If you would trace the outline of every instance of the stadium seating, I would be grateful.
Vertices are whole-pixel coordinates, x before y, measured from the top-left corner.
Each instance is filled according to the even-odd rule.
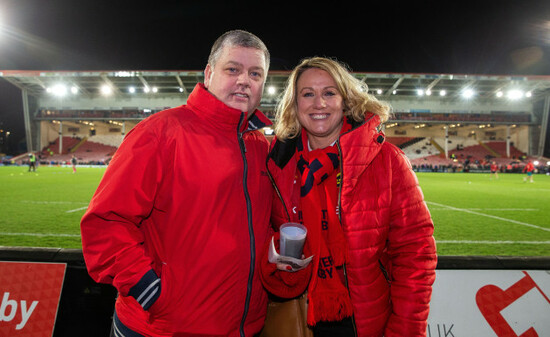
[[[62,137],[62,148],[61,153],[64,154],[68,154],[70,150],[71,149],[78,144],[81,140],[80,138],[71,137],[67,136],[63,136],[65,137]],[[57,138],[47,146],[42,149],[41,154],[43,156],[49,155],[52,152],[56,154],[59,154],[59,142],[60,142],[59,138]]]
[[[491,141],[491,142],[484,143],[492,149],[497,152],[502,156],[500,157],[506,157],[506,142],[504,141]],[[513,146],[510,146],[510,157],[513,158],[519,158],[525,154]]]
[[[47,151],[47,148],[52,148],[56,144],[48,146],[41,151],[41,164],[60,164],[69,163],[73,155],[75,155],[79,164],[104,164],[109,161],[116,150],[117,146],[103,144],[86,139],[75,142],[72,142],[72,147],[66,146],[68,147],[67,151],[63,151],[61,155],[55,151],[51,152]],[[74,152],[70,150],[74,148]],[[78,144],[77,148],[74,146]],[[63,147],[65,150],[65,145]]]
[[[449,143],[447,149],[449,158],[445,158],[444,153],[445,137],[438,137],[431,139],[426,139],[411,145],[402,148],[414,168],[431,171],[436,167],[440,172],[442,167],[453,168],[456,170],[462,170],[467,159],[471,170],[488,170],[491,162],[494,161],[504,169],[511,163],[514,172],[521,171],[527,160],[535,160],[538,158],[532,157],[526,157],[525,154],[513,146],[510,146],[510,157],[506,156],[506,141],[498,141],[480,142],[474,139],[468,138],[459,138],[455,137],[448,139]],[[400,143],[399,138],[392,143]],[[393,142],[389,136],[388,141]],[[546,161],[539,158],[539,160]]]
[[[401,148],[407,145],[404,144],[406,144],[412,140],[417,139],[413,137],[388,137],[387,136],[386,141]]]
[[[411,159],[429,157],[435,155],[437,156],[440,155],[440,152],[433,144],[429,139],[424,139],[406,147],[402,148],[408,158]]]
[[[114,135],[112,134],[109,134],[105,135],[95,135],[88,138],[89,141],[92,142],[106,145],[118,148],[123,140],[123,136],[119,134]]]
[[[486,169],[492,160],[504,168],[511,163],[515,165],[516,171],[525,165],[525,159],[535,160],[536,158],[527,158],[524,153],[510,145],[510,157],[506,157],[506,141],[491,141],[481,143],[469,137],[464,138],[454,137],[448,139],[448,152],[449,158],[444,158],[445,137],[426,138],[418,137],[387,137],[386,141],[401,148],[414,167],[429,169],[437,167],[439,171],[441,167],[460,169],[468,158],[472,169]],[[40,151],[41,164],[69,164],[73,154],[76,156],[79,164],[107,164],[122,142],[123,136],[119,134],[105,134],[91,136],[89,138],[63,137],[62,153],[59,155],[59,139],[56,139]],[[20,156],[16,163],[25,164],[28,156]],[[269,142],[274,136],[267,136]]]

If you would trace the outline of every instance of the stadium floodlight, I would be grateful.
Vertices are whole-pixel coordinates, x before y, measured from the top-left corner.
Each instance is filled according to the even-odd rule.
[[[496,94],[496,98],[497,97],[499,98],[503,96],[503,92],[502,91],[498,91]]]
[[[120,77],[130,77],[135,76],[134,72],[124,71],[117,71],[119,72],[115,72],[115,76]]]
[[[71,89],[71,93],[73,94],[77,94],[78,92],[78,88],[76,86],[72,86]]]
[[[181,86],[179,89],[180,94],[181,93],[185,92],[184,91],[184,90]]]
[[[529,97],[528,98],[532,96],[532,93],[531,92],[527,92],[526,94],[525,92],[525,97]]]
[[[112,93],[112,89],[110,88],[111,87],[105,84],[101,86],[100,91],[103,95],[110,95]]]
[[[143,89],[144,93],[149,93],[150,92],[150,88],[147,86],[146,85]]]
[[[56,96],[61,97],[65,96],[67,93],[67,88],[65,85],[61,84],[56,84],[52,87],[47,89],[47,93],[48,92]]]
[[[532,163],[537,166],[539,165],[539,161],[536,160]]]
[[[431,90],[426,90],[426,94],[427,96],[431,96],[432,93]]]
[[[393,90],[392,94],[395,95],[396,95],[397,91],[398,90]]]
[[[513,89],[511,90],[509,90],[507,94],[507,98],[512,99],[510,100],[515,100],[519,99],[523,97],[523,93],[521,90]]]
[[[439,95],[442,96],[446,96],[446,90],[440,90]]]
[[[136,92],[136,88],[132,86],[128,88],[128,92],[132,94],[134,94]]]
[[[467,99],[472,98],[474,95],[475,94],[473,90],[471,89],[466,89],[462,92],[462,96]]]
[[[153,87],[152,90],[153,93],[157,93],[158,92],[158,88],[157,87]]]
[[[417,89],[417,95],[419,96],[423,96],[424,94],[424,90],[422,89]]]
[[[276,93],[276,88],[273,86],[269,86],[267,89],[268,94],[273,95]]]

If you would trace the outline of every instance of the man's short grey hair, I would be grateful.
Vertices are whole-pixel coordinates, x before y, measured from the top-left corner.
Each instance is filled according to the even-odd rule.
[[[226,47],[241,47],[254,48],[262,51],[265,55],[266,69],[266,73],[269,69],[270,63],[270,54],[266,46],[260,38],[249,32],[242,30],[231,30],[222,35],[214,42],[208,60],[208,64],[213,67],[219,58],[222,50]]]

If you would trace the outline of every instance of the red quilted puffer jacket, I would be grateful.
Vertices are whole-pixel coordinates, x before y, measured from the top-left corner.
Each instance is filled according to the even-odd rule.
[[[354,323],[358,337],[373,336],[426,336],[428,312],[437,259],[433,232],[434,226],[416,177],[408,160],[400,149],[385,141],[385,135],[379,130],[380,122],[378,117],[368,113],[365,123],[355,126],[350,132],[342,134],[337,142],[341,157],[340,167],[342,176],[339,204],[341,223],[348,242],[350,259],[345,269],[354,312]],[[300,180],[294,155],[296,148],[296,138],[282,142],[275,140],[272,144],[267,166],[278,194],[275,198],[272,220],[275,228],[288,221],[298,221]],[[316,278],[319,261],[314,260],[312,275]]]

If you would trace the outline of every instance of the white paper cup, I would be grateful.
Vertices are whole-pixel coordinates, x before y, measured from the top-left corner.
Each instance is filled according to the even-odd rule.
[[[280,232],[280,254],[284,256],[288,256],[300,259],[302,258],[302,253],[305,240],[307,235],[307,231],[306,227],[301,224],[297,223],[286,223],[281,225],[279,230]]]

